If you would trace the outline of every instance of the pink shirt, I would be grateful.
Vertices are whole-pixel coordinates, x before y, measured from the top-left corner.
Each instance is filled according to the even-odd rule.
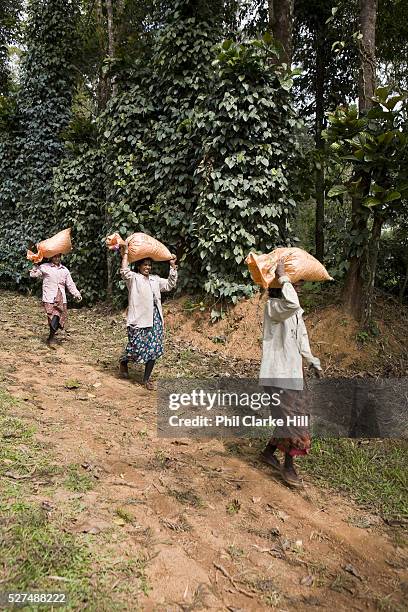
[[[39,266],[34,266],[30,273],[30,278],[42,278],[43,282],[42,291],[43,289],[42,298],[43,302],[50,303],[54,303],[55,298],[57,297],[58,289],[60,289],[63,297],[63,303],[67,302],[65,287],[74,297],[79,298],[80,294],[74,282],[68,269],[62,265],[57,266],[52,263],[46,263]]]

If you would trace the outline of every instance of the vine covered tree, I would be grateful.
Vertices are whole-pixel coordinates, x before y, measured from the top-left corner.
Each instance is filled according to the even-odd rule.
[[[277,41],[283,46],[280,55],[280,60],[290,68],[292,59],[293,45],[292,37],[294,17],[294,0],[268,0],[269,24],[269,30]]]
[[[0,201],[3,214],[0,223],[0,249],[4,253],[0,275],[10,277],[18,284],[24,279],[24,252],[28,245],[32,245],[50,234],[55,228],[53,189],[53,173],[63,154],[64,146],[60,134],[70,121],[75,74],[72,63],[78,8],[75,0],[31,0],[28,6],[28,13],[24,41],[26,49],[22,64],[20,82],[11,132],[1,145],[0,158],[0,174],[2,178],[0,189]]]
[[[225,41],[222,45],[216,63],[217,69],[209,97],[197,119],[199,128],[204,132],[202,162],[198,171],[200,178],[200,192],[198,204],[194,217],[194,233],[197,239],[196,251],[203,275],[207,280],[204,288],[211,294],[236,300],[240,295],[250,293],[251,287],[244,264],[245,256],[252,250],[267,252],[280,245],[289,243],[291,239],[290,220],[296,207],[295,170],[300,155],[298,134],[303,131],[291,105],[290,82],[286,66],[275,63],[280,51],[267,33],[263,39],[241,44]]]

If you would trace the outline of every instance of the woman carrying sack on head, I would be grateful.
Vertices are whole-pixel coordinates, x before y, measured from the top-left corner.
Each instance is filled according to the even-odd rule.
[[[64,329],[67,318],[67,305],[66,288],[78,302],[82,301],[82,297],[75,284],[68,269],[61,264],[61,254],[56,254],[50,258],[49,262],[34,266],[30,272],[30,278],[41,278],[43,282],[42,289],[42,298],[43,306],[48,317],[49,331],[49,336],[47,340],[47,345],[51,348],[55,348],[55,335],[58,329]]]
[[[124,247],[121,268],[121,276],[125,280],[128,290],[128,311],[127,320],[128,342],[124,354],[120,360],[120,374],[125,378],[129,378],[128,365],[129,361],[145,364],[143,384],[148,390],[153,390],[154,386],[150,379],[156,360],[163,354],[164,334],[164,325],[161,301],[161,292],[168,292],[176,287],[177,279],[176,257],[174,255],[170,261],[170,271],[167,279],[151,274],[152,264],[152,259],[146,258],[135,262],[137,273],[131,270],[128,263],[129,241],[127,240]]]
[[[285,262],[281,259],[276,268],[276,276],[282,288],[269,288],[269,299],[265,307],[263,335],[263,347],[260,374],[260,381],[270,395],[279,394],[280,404],[274,414],[285,421],[286,417],[305,414],[306,399],[303,389],[303,374],[302,359],[303,357],[318,378],[323,375],[319,359],[313,356],[311,352],[306,327],[302,317],[303,312],[298,297],[303,281],[292,283],[285,273]],[[302,483],[295,469],[293,460],[295,456],[308,454],[311,443],[308,427],[284,427],[275,432],[278,436],[271,439],[261,455],[262,459],[281,475],[287,484],[300,487]],[[285,454],[283,467],[275,454],[278,448]]]

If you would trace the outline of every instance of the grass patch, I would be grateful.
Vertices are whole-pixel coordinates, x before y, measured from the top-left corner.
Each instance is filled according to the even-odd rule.
[[[180,503],[184,505],[191,506],[197,508],[202,508],[204,505],[202,500],[191,490],[180,491],[176,490],[168,490],[169,495],[173,497]]]
[[[0,476],[4,482],[2,488],[13,488],[18,491],[23,485],[25,489],[31,490],[30,475],[37,477],[50,472],[51,468],[49,455],[39,442],[34,439],[35,428],[14,417],[10,411],[18,405],[18,401],[4,391],[0,389]]]
[[[242,558],[244,555],[244,550],[234,545],[229,545],[226,550],[232,560],[236,560]]]
[[[162,519],[161,523],[167,527],[167,528],[176,532],[187,532],[192,531],[192,528],[184,516],[180,515],[176,521],[171,521],[167,519]]]
[[[316,439],[313,444],[312,451],[302,462],[302,468],[319,480],[323,484],[335,488],[348,494],[361,506],[387,519],[408,517],[408,444],[404,441],[382,440],[359,444],[357,440],[342,439],[320,440]]]
[[[30,478],[24,479],[27,475],[55,472],[50,456],[34,438],[35,429],[8,413],[18,405],[18,401],[0,389],[0,478],[2,482],[2,500],[0,504],[0,524],[1,528],[0,549],[1,566],[0,571],[0,580],[4,589],[21,590],[63,591],[69,594],[69,607],[78,609],[83,603],[91,599],[91,590],[89,579],[91,553],[83,540],[61,530],[50,520],[46,511],[38,504],[27,499],[32,490]],[[37,609],[34,605],[28,609]]]
[[[131,513],[129,512],[124,508],[117,508],[115,512],[118,517],[127,523],[131,524],[135,521]]]
[[[145,596],[148,596],[151,590],[150,584],[149,584],[146,572],[147,565],[150,560],[149,556],[145,554],[141,553],[138,558],[135,559],[132,573],[138,578],[140,590],[144,593]]]
[[[33,504],[22,502],[17,502],[12,504],[1,506],[1,516],[3,528],[3,534],[0,544],[0,555],[2,559],[3,571],[7,585],[18,590],[61,590],[70,592],[71,603],[87,600],[90,594],[86,579],[90,569],[90,553],[85,544],[71,535],[60,530],[48,520],[47,515],[41,508]],[[62,579],[57,582],[55,576]]]
[[[155,451],[155,455],[153,459],[151,459],[149,463],[149,467],[152,469],[162,469],[166,468],[170,466],[172,461],[162,449],[159,449]]]
[[[392,595],[388,595],[383,597],[379,596],[375,597],[373,602],[375,605],[377,610],[381,612],[406,612],[406,606],[401,606],[390,599]]]
[[[229,442],[225,442],[224,445],[225,449],[227,453],[236,456],[242,456],[245,452],[245,448],[243,444],[241,443]]]
[[[88,474],[84,474],[80,472],[80,467],[76,465],[72,465],[68,467],[68,473],[66,478],[64,481],[64,487],[69,490],[75,492],[86,492],[92,489],[94,485],[94,481]]]
[[[250,587],[250,591],[255,592],[261,597],[263,601],[266,606],[274,608],[278,606],[281,602],[282,596],[277,587],[274,580],[267,577],[263,577],[257,578],[248,578],[243,580],[243,583]]]
[[[32,481],[40,474],[61,475],[67,488],[74,491],[87,491],[94,483],[88,475],[81,474],[79,466],[73,465],[66,470],[63,466],[56,466],[53,457],[34,437],[35,429],[11,414],[20,403],[0,388],[0,484],[2,493],[0,504],[0,582],[2,590],[64,592],[68,594],[68,605],[63,609],[80,610],[84,609],[94,612],[108,612],[119,611],[139,606],[138,598],[141,591],[146,595],[150,592],[146,570],[149,556],[141,554],[135,559],[117,562],[117,551],[113,550],[102,540],[94,540],[87,535],[70,533],[64,528],[63,519],[81,510],[77,500],[55,504],[56,512],[48,512],[46,507],[31,498],[33,490]],[[24,609],[35,612],[43,607],[31,604]]]
[[[238,513],[241,507],[240,503],[237,499],[233,499],[227,504],[226,508],[226,512],[231,515]]]
[[[79,389],[81,386],[81,382],[76,379],[67,379],[64,384],[65,388],[70,390]]]
[[[275,541],[281,535],[279,529],[275,527],[274,528],[266,529],[259,529],[251,527],[247,529],[248,532],[266,540]]]

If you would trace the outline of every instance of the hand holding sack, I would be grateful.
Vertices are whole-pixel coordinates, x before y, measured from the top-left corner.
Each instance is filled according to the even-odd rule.
[[[67,228],[48,239],[41,242],[36,245],[37,251],[37,255],[28,249],[26,258],[36,264],[40,263],[45,258],[49,258],[59,254],[67,254],[72,250],[71,235],[71,228]]]
[[[160,242],[154,238],[144,233],[134,233],[127,239],[128,247],[128,262],[131,263],[146,258],[150,258],[155,261],[168,261],[174,258],[174,257],[167,248]],[[111,250],[119,250],[125,246],[125,242],[117,232],[107,237],[106,242],[107,248]]]
[[[278,281],[275,274],[279,260],[284,259],[285,273],[290,279],[292,283],[302,280],[307,281],[324,281],[333,279],[328,273],[325,267],[314,257],[302,249],[295,247],[285,248],[278,248],[268,254],[257,255],[251,251],[245,260],[253,280],[257,284],[264,288],[278,288],[281,286]]]

